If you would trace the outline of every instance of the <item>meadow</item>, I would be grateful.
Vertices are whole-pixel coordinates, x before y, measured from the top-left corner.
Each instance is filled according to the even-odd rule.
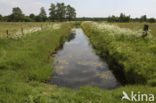
[[[51,24],[48,22],[1,22],[0,25],[0,38],[3,39],[1,38],[5,38],[7,37],[7,33],[6,33],[8,29],[8,31],[9,37],[13,37],[18,36],[20,35],[29,33],[41,30],[41,28],[44,28],[48,26],[49,25]]]
[[[149,25],[149,33],[154,37],[152,38],[156,38],[156,31],[155,26],[156,28],[156,23],[151,23],[141,22],[143,23],[137,22],[131,22],[127,23],[109,23],[112,24],[119,26],[121,28],[128,28],[135,31],[141,30],[142,31],[143,30],[143,26],[146,24]]]
[[[99,24],[94,22],[92,23],[88,22],[90,23],[86,23],[82,24],[82,27],[90,39],[98,53],[102,57],[107,59],[108,57],[108,64],[113,65],[116,60],[124,69],[125,76],[128,83],[141,84],[147,84],[151,86],[155,86],[156,84],[155,72],[156,68],[156,61],[155,57],[156,49],[156,42],[153,38],[153,35],[150,36],[144,39],[141,36],[141,32],[128,29],[120,28],[116,26],[109,24],[103,23]]]
[[[151,93],[156,95],[156,77],[155,72],[156,68],[156,61],[155,57],[156,51],[156,42],[153,38],[154,35],[148,37],[144,39],[140,37],[141,31],[133,30],[133,26],[129,26],[125,22],[125,24],[116,23],[115,25],[127,25],[127,27],[123,26],[123,29],[113,25],[103,23],[89,22],[83,22],[81,26],[86,34],[90,40],[95,49],[97,54],[101,56],[102,58],[107,60],[107,62],[111,68],[114,64],[112,64],[116,62],[124,67],[125,78],[128,83],[122,87],[112,90],[106,90],[95,87],[94,88],[89,86],[83,87],[78,90],[69,89],[47,84],[46,81],[52,76],[54,68],[50,65],[53,61],[53,56],[51,56],[66,40],[72,28],[76,26],[80,25],[80,22],[76,23],[67,23],[64,22],[60,23],[51,23],[47,25],[44,29],[33,32],[28,32],[27,35],[17,35],[17,37],[13,38],[12,37],[8,38],[4,37],[5,38],[0,39],[0,103],[121,103],[122,91],[126,91],[129,95],[133,90],[136,94],[138,91],[149,94]],[[19,28],[22,23],[6,23],[6,27],[12,29],[14,34],[19,31],[16,29],[15,31],[14,27]],[[39,29],[41,23],[29,23],[32,25],[38,24]],[[124,100],[122,103],[131,103],[131,101]],[[5,23],[0,23],[0,25],[5,24]],[[14,24],[19,26],[13,26]],[[131,29],[125,29],[126,27]],[[152,33],[155,29],[152,29]],[[12,26],[9,25],[12,24]]]

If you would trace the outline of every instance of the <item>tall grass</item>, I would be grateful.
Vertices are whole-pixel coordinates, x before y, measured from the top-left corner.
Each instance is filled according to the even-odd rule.
[[[52,59],[52,58],[48,60],[48,56],[57,48],[65,41],[67,36],[70,32],[70,30],[72,26],[72,24],[63,23],[61,24],[53,24],[56,25],[45,29],[41,31],[32,33],[25,37],[20,39],[11,39],[13,38],[5,39],[0,39],[0,75],[1,93],[3,90],[3,88],[10,89],[12,84],[20,83],[20,81],[25,82],[36,81],[40,81],[44,82],[50,78],[53,72],[53,68],[52,68],[50,63],[49,63]],[[62,39],[60,41],[60,38],[64,38]]]
[[[82,28],[83,28],[87,35],[90,39],[92,43],[96,49],[98,54],[105,58],[106,57],[107,57],[106,52],[108,52],[107,54],[109,54],[111,58],[112,58],[123,66],[126,79],[129,83],[146,84],[153,86],[156,86],[156,75],[155,77],[156,69],[156,55],[155,57],[156,51],[156,41],[150,38],[150,37],[145,39],[141,38],[141,36],[136,32],[129,29],[122,29],[116,26],[110,25],[111,24],[100,23],[100,24],[92,22],[87,22],[82,24]]]
[[[42,27],[43,28],[46,28],[51,25],[53,24],[49,22],[37,22],[39,23],[35,22],[0,22],[0,39],[3,39],[7,38],[7,33],[6,33],[8,29],[9,37],[14,38],[20,37],[24,35],[29,34],[33,32],[40,31]]]
[[[64,24],[60,25],[60,27],[56,24],[54,25],[57,25],[57,29],[54,27],[45,29],[45,30],[38,32],[33,33],[27,37],[16,40],[17,39],[4,39],[0,40],[0,50],[1,57],[0,66],[1,70],[7,70],[16,71],[20,72],[24,78],[28,80],[37,80],[42,81],[46,79],[52,74],[52,70],[51,65],[47,63],[48,61],[48,55],[56,49],[54,48],[56,48],[64,42],[66,37],[68,34],[71,27],[70,26],[69,28],[70,24]],[[64,38],[61,40],[60,42],[60,38]],[[67,26],[66,28],[63,27]],[[63,30],[60,29],[64,28]]]
[[[69,33],[74,24],[70,23],[60,23],[62,24],[57,24],[49,28],[37,32],[31,33],[28,35],[19,39],[12,39],[12,38],[0,40],[0,103],[122,103],[132,103],[128,101],[121,101],[122,93],[123,90],[130,94],[131,91],[134,91],[136,94],[139,90],[142,93],[152,94],[156,94],[156,88],[152,88],[148,86],[134,85],[136,86],[126,86],[119,88],[115,90],[106,90],[100,89],[96,87],[83,87],[79,90],[75,90],[64,88],[57,87],[53,85],[43,83],[51,77],[53,70],[51,66],[52,61],[53,57],[48,59],[49,55],[55,51],[66,39],[66,38]],[[91,30],[92,32],[96,32]],[[99,34],[94,34],[97,35]]]
[[[135,22],[131,22],[129,23],[112,23],[110,24],[116,25],[122,28],[128,28],[132,30],[138,31],[139,29],[139,31],[143,30],[143,28],[145,24],[149,25],[149,32],[152,37],[156,40],[156,31],[155,26],[156,28],[156,23],[150,23],[142,22],[144,23]]]

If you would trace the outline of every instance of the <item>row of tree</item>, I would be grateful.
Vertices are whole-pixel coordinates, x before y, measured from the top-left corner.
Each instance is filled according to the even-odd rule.
[[[139,18],[131,18],[130,15],[126,16],[125,14],[121,13],[119,17],[117,16],[110,16],[106,18],[100,17],[102,18],[92,17],[88,17],[76,18],[76,10],[72,7],[69,5],[66,6],[64,3],[57,3],[56,5],[52,3],[50,6],[49,11],[49,16],[47,16],[47,14],[44,8],[45,7],[41,7],[40,12],[38,15],[33,14],[33,13],[28,16],[25,16],[20,8],[18,7],[12,9],[12,14],[2,17],[4,16],[0,15],[0,21],[15,22],[23,21],[28,22],[33,21],[37,22],[54,21],[100,21],[117,22],[129,22],[133,21],[138,22],[149,22],[153,23],[156,22],[156,19],[154,18],[148,18],[146,17],[148,16],[144,15]]]
[[[2,17],[4,16],[0,15],[0,21],[15,22],[27,22],[34,21],[39,22],[44,21],[42,22],[49,21],[63,21],[68,20],[70,21],[74,19],[75,17],[76,19],[76,11],[72,6],[68,5],[67,6],[63,3],[57,3],[56,5],[52,3],[49,9],[49,17],[48,17],[46,12],[44,8],[45,7],[41,7],[40,12],[38,15],[33,14],[33,13],[28,16],[25,15],[19,7],[16,7],[12,9],[12,13],[10,15]]]
[[[125,14],[121,13],[119,17],[113,15],[113,16],[108,17],[107,21],[108,20],[110,22],[129,22],[131,20],[130,16],[126,16]]]
[[[156,22],[156,19],[154,18],[148,18],[146,17],[148,16],[144,15],[139,18],[131,18],[129,14],[129,16],[124,15],[126,14],[121,13],[119,17],[115,16],[111,16],[107,18],[107,21],[110,22],[128,22],[132,21],[139,22],[149,22],[153,23]]]
[[[131,18],[130,16],[126,16],[123,14],[118,17],[116,16],[104,17],[106,18],[100,17],[86,17],[76,18],[73,20],[78,21],[101,21],[116,22],[148,22],[152,23],[156,22],[156,19],[154,18],[148,18],[146,17],[148,16],[144,15],[139,18]]]

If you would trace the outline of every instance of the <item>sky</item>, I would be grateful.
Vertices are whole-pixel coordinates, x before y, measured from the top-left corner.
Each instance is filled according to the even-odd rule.
[[[12,12],[12,8],[15,7],[20,7],[22,10],[24,14],[29,15],[30,13],[39,14],[40,10],[41,7],[45,7],[47,14],[49,13],[48,9],[49,9],[51,3],[64,2],[66,5],[69,4],[75,8],[77,13],[77,17],[107,17],[113,15],[119,16],[121,12],[126,14],[127,15],[131,15],[131,17],[139,17],[146,14],[148,18],[149,17],[156,17],[156,0],[0,0],[0,14],[4,15],[8,15]]]

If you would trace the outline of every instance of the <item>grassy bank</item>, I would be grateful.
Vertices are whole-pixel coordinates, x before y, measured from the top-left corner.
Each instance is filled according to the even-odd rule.
[[[52,70],[49,64],[48,63],[48,55],[56,49],[54,48],[56,48],[64,42],[66,37],[69,33],[70,29],[69,27],[66,28],[63,27],[70,26],[69,24],[63,24],[58,26],[60,26],[60,28],[51,28],[51,27],[39,32],[33,33],[25,37],[18,39],[1,39],[0,42],[1,58],[0,63],[0,67],[2,71],[15,71],[20,74],[23,74],[21,75],[22,77],[20,78],[27,78],[27,81],[32,80],[37,80],[42,81],[46,79],[52,72]],[[60,29],[64,28],[63,30]]]
[[[47,80],[47,79],[51,77],[53,70],[52,66],[51,68],[52,58],[48,60],[48,56],[65,41],[67,36],[70,32],[71,27],[72,29],[72,24],[67,23],[63,23],[61,24],[53,24],[53,25],[49,27],[44,29],[44,30],[32,33],[24,37],[20,38],[18,38],[0,39],[0,85],[0,95],[6,97],[0,98],[0,99],[5,100],[9,99],[7,95],[12,92],[9,90],[13,89],[14,92],[17,92],[22,91],[22,92],[26,91],[27,87],[18,87],[18,85],[26,85],[23,83],[28,83],[32,81],[36,81],[43,82]],[[10,97],[10,100],[15,98],[13,98],[15,93],[12,94],[13,97]]]
[[[129,85],[113,90],[107,90],[96,88],[88,87],[83,87],[79,90],[75,90],[64,88],[62,88],[51,85],[43,83],[51,77],[53,70],[51,66],[53,58],[48,59],[50,54],[54,52],[56,48],[58,48],[65,40],[70,31],[72,24],[66,23],[62,23],[58,25],[51,26],[41,31],[35,32],[27,35],[23,37],[19,38],[0,39],[0,103],[121,103],[122,92],[123,90],[129,94],[133,91],[137,94],[139,90],[141,92],[139,93],[156,94],[156,88],[147,86],[139,85],[135,85],[131,86]],[[95,37],[98,37],[100,32],[92,31],[91,29],[87,28],[87,24],[83,24],[85,31],[88,30],[87,34],[89,37],[89,31],[94,32],[92,33],[97,33]],[[124,100],[122,103],[131,103],[131,102]],[[103,39],[99,39],[99,41]]]
[[[109,60],[107,60],[110,65],[113,65],[114,61],[116,61],[124,68],[124,72],[126,79],[129,83],[143,84],[147,84],[151,86],[156,86],[156,78],[155,74],[156,70],[156,60],[155,56],[156,52],[156,41],[151,38],[151,37],[144,39],[140,37],[142,35],[137,32],[138,31],[134,31],[127,29],[122,29],[118,27],[113,25],[109,25],[104,23],[97,24],[97,23],[90,22],[86,23],[88,22],[84,23],[83,22],[82,26],[87,35],[90,39],[95,48],[100,56],[107,59],[107,54],[108,55],[112,57],[110,59],[108,56]]]

